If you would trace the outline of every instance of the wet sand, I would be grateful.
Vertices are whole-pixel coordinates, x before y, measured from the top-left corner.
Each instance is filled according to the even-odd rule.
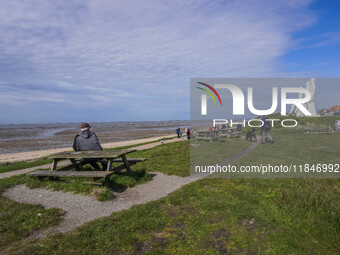
[[[72,147],[64,147],[66,148],[53,149],[45,150],[33,151],[17,153],[1,154],[0,157],[0,163],[7,163],[18,161],[26,161],[33,160],[38,158],[45,157],[52,154],[67,151],[72,151]],[[102,146],[104,148],[112,148],[131,145],[137,144],[154,141],[159,139],[173,137],[173,135],[168,135],[164,136],[161,136],[141,139],[131,140],[118,142],[108,143],[103,143]]]
[[[0,125],[0,154],[4,154],[24,152],[44,150],[64,148],[72,148],[73,141],[76,134],[80,132],[79,127],[81,123],[52,123],[50,124],[33,124],[11,125]],[[175,130],[179,127],[183,128],[189,126],[189,121],[159,121],[157,122],[134,122],[126,123],[124,122],[90,123],[91,127],[91,131],[96,133],[99,139],[100,143],[108,143],[162,136],[169,135],[175,135]]]

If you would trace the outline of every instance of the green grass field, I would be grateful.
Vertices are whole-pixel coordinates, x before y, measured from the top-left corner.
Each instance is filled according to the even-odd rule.
[[[28,168],[39,166],[51,163],[51,159],[40,158],[35,160],[28,161],[10,162],[12,163],[6,162],[4,162],[0,163],[0,173],[7,172]],[[134,147],[148,144],[161,141],[160,140],[160,139],[152,141],[133,145],[131,145],[118,147],[107,149],[103,149],[106,150],[119,150],[128,149]],[[172,137],[170,138],[165,138],[162,140],[167,140],[172,139]]]
[[[54,235],[42,240],[17,241],[30,234],[31,229],[42,229],[48,225],[57,224],[62,212],[45,210],[37,206],[32,206],[34,212],[51,215],[45,219],[37,218],[43,222],[37,222],[35,213],[29,215],[21,221],[4,218],[1,210],[0,226],[6,223],[8,227],[0,229],[1,244],[0,251],[9,246],[7,254],[298,254],[340,254],[340,179],[203,179],[187,185],[162,199],[133,207],[125,211],[114,213],[110,216],[90,222],[68,233]],[[246,156],[237,161],[236,165],[247,164],[258,164],[262,162],[283,163],[299,163],[303,159],[312,162],[339,162],[340,142],[340,133],[325,135],[304,135],[302,130],[287,130],[279,128],[271,130],[276,143],[260,145]],[[189,143],[185,141],[156,147],[148,150],[137,152],[132,157],[147,157],[149,160],[135,166],[134,171],[157,171],[186,177],[189,172]],[[1,198],[0,203],[6,213],[18,218],[28,210],[26,206]],[[30,182],[28,177],[18,176],[0,181],[0,191],[17,184]],[[238,150],[230,150],[231,154],[243,149],[244,140],[232,139],[232,143],[238,143]],[[16,232],[9,227],[18,224]]]

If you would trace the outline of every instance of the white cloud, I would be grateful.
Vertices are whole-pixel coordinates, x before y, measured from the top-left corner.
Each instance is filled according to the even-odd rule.
[[[117,107],[118,102],[122,108],[128,108],[131,113],[143,109],[154,108],[154,100],[149,100],[150,97],[162,98],[157,107],[165,110],[177,103],[179,108],[188,107],[189,81],[190,77],[234,77],[245,76],[249,77],[272,76],[281,71],[278,60],[292,45],[291,33],[312,24],[316,19],[308,10],[309,1],[257,1],[253,0],[243,1],[234,0],[230,1],[158,1],[154,0],[146,1],[115,1],[103,0],[81,1],[18,1],[3,1],[0,11],[0,33],[5,36],[0,37],[0,68],[3,70],[0,75],[0,82],[13,85],[13,90],[8,97],[5,92],[1,97],[7,97],[8,104],[23,97],[18,89],[27,84],[37,84],[43,96],[26,86],[25,93],[26,98],[34,98],[37,105],[41,101],[52,101],[79,107],[79,112],[85,103],[98,101],[97,107]],[[144,106],[134,110],[131,101],[135,101]],[[77,100],[69,100],[77,94]]]

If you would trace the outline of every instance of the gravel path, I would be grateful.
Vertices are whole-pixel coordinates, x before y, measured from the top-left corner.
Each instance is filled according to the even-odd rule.
[[[35,234],[30,237],[38,238],[42,238],[49,234],[68,231],[85,223],[101,217],[108,216],[112,213],[128,209],[134,205],[142,204],[159,199],[178,189],[182,186],[196,180],[196,179],[189,177],[184,178],[176,176],[170,176],[159,173],[154,173],[152,180],[145,184],[136,186],[127,190],[122,193],[118,194],[114,201],[100,202],[91,197],[69,193],[59,192],[43,189],[30,189],[23,185],[19,185],[6,190],[2,195],[6,197],[21,203],[39,204],[47,208],[59,208],[65,211],[66,213],[60,225]]]
[[[0,179],[8,178],[13,176],[18,175],[24,174],[38,169],[49,169],[51,168],[51,164],[44,164],[46,165],[42,165],[34,167],[18,170],[8,172],[0,173]],[[67,161],[60,161],[62,162],[58,162],[58,166],[65,166],[71,163]]]
[[[112,212],[116,212],[128,209],[132,206],[145,203],[162,198],[186,184],[193,182],[206,176],[201,174],[188,177],[169,176],[162,173],[152,173],[153,179],[147,183],[135,186],[121,193],[117,193],[115,201],[100,202],[91,197],[42,189],[30,189],[23,185],[19,185],[6,190],[3,194],[3,196],[21,203],[39,204],[47,208],[60,208],[66,212],[60,225],[48,229],[44,231],[37,232],[30,237],[33,238],[43,238],[47,235],[61,232],[65,232],[97,218],[111,215]],[[223,160],[222,164],[231,164],[241,157],[254,150],[259,143],[254,143],[246,149]]]

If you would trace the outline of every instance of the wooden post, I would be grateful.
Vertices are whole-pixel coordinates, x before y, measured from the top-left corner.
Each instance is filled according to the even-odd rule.
[[[78,165],[75,159],[71,158],[70,161],[71,161],[73,165],[76,170],[80,170],[79,169]]]
[[[114,160],[111,158],[112,159],[107,159],[108,162],[107,167],[107,171],[111,171],[112,166],[112,162]]]
[[[51,167],[51,171],[52,171],[56,170],[57,166],[58,159],[53,159],[53,162]]]
[[[129,162],[128,161],[125,154],[121,156],[123,160],[125,168],[126,168],[129,173],[131,171]]]

